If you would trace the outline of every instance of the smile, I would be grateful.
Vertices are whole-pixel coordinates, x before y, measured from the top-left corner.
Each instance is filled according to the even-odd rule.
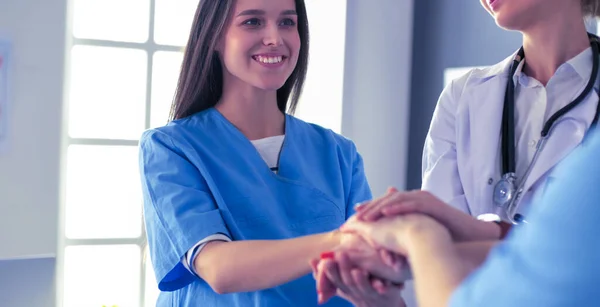
[[[286,57],[282,55],[277,56],[261,55],[255,55],[251,57],[256,61],[263,64],[269,64],[273,65],[274,64],[278,64],[284,61],[287,57]]]

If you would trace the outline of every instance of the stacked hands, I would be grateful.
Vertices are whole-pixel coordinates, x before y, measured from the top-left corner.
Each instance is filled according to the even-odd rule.
[[[411,246],[417,240],[425,236],[446,239],[456,242],[491,239],[489,232],[477,231],[480,221],[444,203],[426,191],[401,192],[391,187],[383,197],[359,205],[356,209],[357,213],[349,219],[339,230],[341,234],[341,243],[336,249],[323,253],[320,259],[311,260],[313,275],[316,280],[319,303],[323,303],[337,295],[360,307],[375,306],[406,306],[400,294],[404,281],[412,279],[409,266]]]

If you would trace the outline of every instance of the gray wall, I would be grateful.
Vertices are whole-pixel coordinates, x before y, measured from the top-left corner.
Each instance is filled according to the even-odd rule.
[[[366,174],[375,196],[383,194],[388,186],[405,187],[408,137],[408,120],[410,109],[410,90],[413,20],[413,0],[348,0],[347,13],[347,23],[342,129],[343,134],[353,139],[363,157]]]
[[[55,306],[55,290],[54,286],[55,270],[55,258],[43,258],[41,259],[15,260],[0,260],[0,306],[7,307],[48,307]]]
[[[424,141],[432,114],[443,87],[443,73],[446,68],[455,67],[490,65],[499,62],[516,50],[521,44],[521,37],[519,33],[506,31],[497,27],[493,19],[476,0],[428,0],[414,2],[414,24],[410,121],[410,129],[406,187],[410,189],[420,188],[421,180],[421,157]]]

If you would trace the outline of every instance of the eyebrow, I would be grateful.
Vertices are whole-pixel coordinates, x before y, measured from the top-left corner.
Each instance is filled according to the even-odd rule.
[[[263,10],[251,9],[249,10],[247,10],[243,11],[236,16],[258,15],[264,15],[267,13]],[[281,15],[297,15],[297,12],[294,10],[286,10],[282,11]]]

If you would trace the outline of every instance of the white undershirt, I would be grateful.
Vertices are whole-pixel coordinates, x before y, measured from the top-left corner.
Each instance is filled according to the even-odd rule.
[[[521,179],[532,160],[545,122],[556,112],[575,99],[587,84],[592,70],[592,51],[590,47],[560,66],[545,86],[535,79],[525,74],[522,70],[527,58],[520,63],[513,77],[515,85],[515,103],[516,171],[517,181]]]
[[[266,164],[273,172],[277,173],[278,171],[279,157],[285,137],[285,135],[280,135],[251,141]],[[194,274],[196,274],[193,268],[193,262],[192,255],[195,258],[206,244],[212,241],[224,241],[228,242],[232,240],[223,234],[218,233],[208,236],[197,243],[191,248],[190,248],[181,261],[184,266]],[[193,254],[194,250],[196,250],[195,256]]]

